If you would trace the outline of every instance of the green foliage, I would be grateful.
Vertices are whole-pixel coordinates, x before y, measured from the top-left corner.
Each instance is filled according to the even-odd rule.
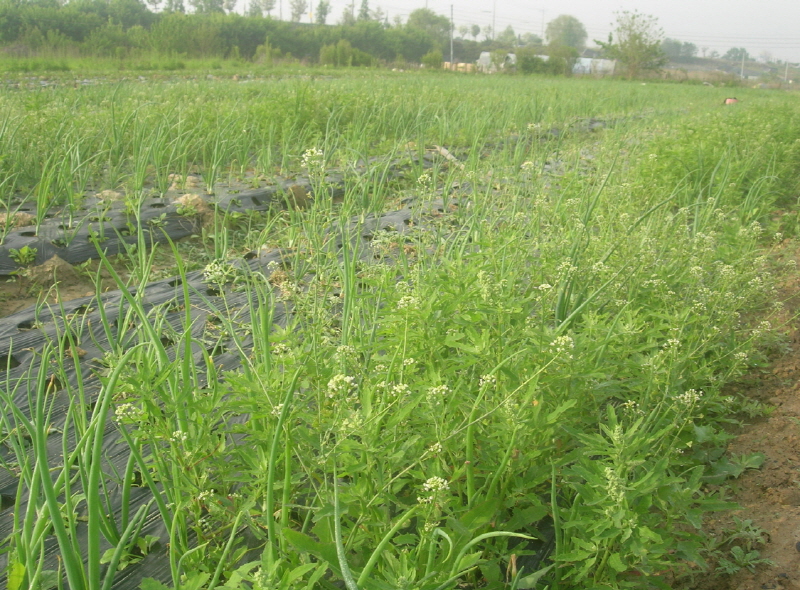
[[[678,62],[690,60],[697,55],[698,49],[695,44],[688,42],[681,42],[677,40],[669,38],[665,38],[661,43],[662,50],[669,59]]]
[[[435,42],[440,50],[444,48],[449,42],[451,24],[449,18],[442,15],[438,15],[431,10],[424,8],[420,8],[411,12],[407,20],[406,27],[416,31],[422,32]]]
[[[13,261],[22,266],[30,266],[35,261],[38,250],[37,248],[32,248],[26,245],[19,249],[9,248],[9,254]]]
[[[422,58],[422,63],[426,68],[433,69],[442,69],[443,59],[442,52],[439,50],[432,50],[425,54]]]
[[[368,54],[352,47],[347,40],[342,39],[335,45],[329,45],[323,46],[320,50],[319,63],[322,65],[329,65],[339,67],[364,66],[369,66],[373,65],[373,58]]]
[[[741,62],[743,58],[745,60],[749,60],[750,56],[746,49],[742,48],[732,47],[721,58],[732,61]]]
[[[560,15],[548,23],[546,28],[545,35],[547,40],[550,45],[563,46],[569,47],[579,51],[584,48],[587,37],[587,33],[584,26],[578,19],[573,16],[567,15]]]
[[[617,19],[614,31],[610,34],[607,42],[595,41],[602,47],[608,58],[619,60],[626,68],[628,72],[628,78],[632,79],[644,73],[657,70],[667,63],[667,59],[662,50],[661,43],[663,32],[658,27],[656,18],[636,12],[623,11],[617,14]]]
[[[517,50],[517,67],[520,72],[524,74],[543,74],[548,72],[547,62],[540,57],[538,57],[538,52],[536,48],[530,47],[525,47]]]
[[[793,98],[742,90],[752,109],[720,110],[715,89],[566,80],[524,80],[517,78],[339,72],[334,78],[299,80],[295,71],[243,84],[221,79],[147,84],[16,91],[3,97],[0,140],[3,200],[11,204],[21,192],[65,214],[88,186],[124,187],[134,232],[139,195],[167,191],[176,174],[220,178],[310,175],[316,198],[307,210],[272,212],[215,228],[202,256],[175,249],[179,276],[195,263],[223,303],[208,303],[202,323],[192,317],[187,280],[164,306],[153,306],[143,297],[154,267],[144,235],[130,254],[131,284],[108,262],[103,269],[117,281],[127,309],[103,362],[103,401],[91,412],[74,386],[58,395],[73,404],[63,444],[99,445],[111,418],[133,454],[124,474],[107,473],[103,452],[76,451],[54,472],[46,466],[50,374],[73,353],[67,344],[44,360],[39,389],[30,390],[35,422],[21,412],[3,415],[0,430],[20,469],[21,486],[42,490],[24,511],[10,541],[13,571],[35,572],[51,526],[66,523],[57,540],[74,588],[86,577],[100,588],[103,557],[116,569],[155,547],[136,532],[138,514],[116,522],[97,478],[125,489],[135,478],[152,491],[158,517],[170,526],[165,544],[174,588],[330,588],[352,583],[365,590],[402,587],[449,590],[462,585],[503,587],[510,555],[542,557],[535,571],[523,570],[514,587],[640,588],[643,580],[717,563],[725,570],[758,565],[758,531],[744,520],[717,542],[702,538],[703,513],[732,507],[708,486],[761,465],[758,454],[724,459],[725,423],[747,403],[724,395],[724,386],[758,361],[758,349],[774,341],[768,315],[775,282],[765,233],[777,200],[796,195],[800,118]],[[368,226],[379,213],[410,196],[421,217],[400,232]],[[284,260],[256,273],[230,259],[275,244],[287,247]],[[352,171],[359,160],[370,163],[366,174],[347,174],[341,204],[325,199],[329,167]],[[91,558],[86,566],[70,532],[85,506],[91,516]],[[409,149],[445,144],[453,158],[407,158]],[[216,355],[233,354],[242,368],[220,375]],[[613,112],[604,132],[589,134],[583,122]],[[91,483],[80,498],[64,492],[76,477]],[[244,323],[236,301],[249,301],[250,320]],[[330,247],[341,238],[346,255],[339,259]],[[260,556],[244,547],[245,536],[263,549]],[[4,406],[14,408],[10,394],[0,392]],[[653,102],[681,107],[651,111]],[[65,316],[64,330],[83,326]],[[354,238],[369,229],[369,246]]]

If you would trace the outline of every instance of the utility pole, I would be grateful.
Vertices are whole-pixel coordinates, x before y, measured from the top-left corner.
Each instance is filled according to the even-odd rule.
[[[742,58],[740,76],[743,80],[744,78],[744,66],[746,51],[743,47],[742,49]]]
[[[453,6],[451,3],[451,10],[450,43],[450,59],[451,69],[455,71],[454,64],[453,40],[454,23],[453,18]]]
[[[496,36],[496,0],[494,0],[493,3],[493,11],[492,32],[492,40],[495,40]]]
[[[786,64],[784,80],[785,83],[789,82],[788,81],[788,73],[789,63],[787,60]]]
[[[545,9],[541,9],[542,16],[541,23],[541,35],[542,43],[544,43],[545,25]]]

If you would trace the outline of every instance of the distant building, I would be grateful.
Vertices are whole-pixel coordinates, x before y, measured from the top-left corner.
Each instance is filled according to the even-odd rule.
[[[597,59],[585,57],[577,58],[571,73],[575,75],[597,75],[602,76],[607,75],[611,75],[615,72],[616,60]]]
[[[572,72],[575,75],[594,75],[598,76],[613,75],[617,61],[612,60],[583,57],[576,59]],[[478,71],[486,73],[493,73],[498,70],[491,58],[491,53],[483,51],[476,63]],[[512,53],[508,53],[505,57],[504,62],[500,67],[503,68],[515,66],[517,62],[516,54]],[[549,56],[545,55],[537,55],[536,57],[545,62],[549,61]]]
[[[490,52],[484,51],[480,55],[476,63],[478,71],[486,73],[493,73],[497,71],[497,67],[492,61]],[[500,64],[501,69],[508,67],[516,66],[517,60],[516,54],[512,53],[507,53],[502,64]]]

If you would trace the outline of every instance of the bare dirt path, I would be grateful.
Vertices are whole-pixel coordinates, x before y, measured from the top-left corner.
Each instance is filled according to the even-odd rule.
[[[731,499],[742,505],[742,510],[708,519],[707,532],[714,534],[731,527],[734,517],[744,520],[748,519],[765,531],[763,537],[766,542],[758,547],[761,557],[772,561],[774,565],[758,565],[753,572],[746,568],[733,575],[704,575],[689,586],[695,590],[755,590],[800,589],[800,272],[795,271],[784,277],[780,290],[780,298],[784,303],[784,318],[785,348],[774,355],[768,368],[749,375],[731,387],[773,408],[768,416],[750,420],[729,443],[727,451],[730,456],[758,453],[766,457],[761,468],[748,470],[732,484],[734,494]],[[785,260],[795,259],[800,269],[800,249],[795,245],[787,245],[780,254]]]

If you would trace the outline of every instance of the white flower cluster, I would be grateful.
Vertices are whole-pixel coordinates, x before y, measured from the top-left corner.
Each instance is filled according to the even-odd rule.
[[[392,394],[398,397],[409,395],[411,391],[409,386],[403,383],[399,383],[392,386]]]
[[[427,398],[429,402],[433,405],[440,405],[444,399],[450,391],[449,387],[444,384],[432,387],[428,389],[427,394]]]
[[[354,346],[348,345],[339,345],[336,350],[336,357],[345,360],[349,359],[353,359],[357,356],[357,352]]]
[[[222,260],[215,260],[208,264],[203,271],[204,277],[207,282],[220,286],[233,281],[240,275],[240,270],[230,263]]]
[[[125,420],[130,421],[139,421],[144,418],[144,413],[141,408],[131,403],[124,403],[117,406],[115,410],[115,417],[117,421],[121,421]]]
[[[480,377],[479,382],[480,387],[488,386],[496,384],[497,380],[495,374],[487,374]]]
[[[569,336],[565,335],[557,337],[550,343],[550,347],[554,350],[556,354],[568,353],[567,356],[570,359],[574,358],[570,351],[574,348],[574,340]]]
[[[405,295],[398,300],[397,305],[397,309],[401,310],[406,309],[410,309],[419,307],[419,300],[417,297],[410,295]]]
[[[181,443],[186,441],[188,437],[188,433],[180,430],[177,430],[172,433],[171,440],[177,443]]]
[[[535,164],[531,161],[525,161],[520,165],[520,169],[525,172],[530,172],[535,166]]]
[[[324,154],[322,150],[312,147],[305,151],[302,157],[302,166],[311,172],[321,172],[324,168]]]
[[[348,395],[353,392],[354,392],[357,386],[355,377],[342,374],[338,374],[331,378],[328,383],[327,396],[332,398],[338,395]]]
[[[667,340],[662,346],[665,350],[674,349],[675,349],[679,348],[681,344],[680,340],[675,338],[672,338]]]
[[[285,355],[291,352],[290,347],[286,344],[282,342],[271,343],[271,350],[272,354],[279,356]]]
[[[443,448],[441,444],[442,443],[437,442],[432,445],[428,448],[428,453],[433,455],[437,455],[441,453],[442,453]]]
[[[694,389],[690,389],[682,394],[675,396],[676,401],[686,406],[691,406],[697,403],[701,398],[703,394],[699,391]]]
[[[364,424],[364,418],[360,411],[352,411],[341,423],[340,431],[345,432],[356,432],[362,429]]]
[[[436,498],[436,496],[449,490],[449,483],[441,477],[435,476],[428,479],[422,486],[423,492],[430,494],[426,496],[421,496],[417,498],[417,501],[422,504],[428,504],[433,503]]]

